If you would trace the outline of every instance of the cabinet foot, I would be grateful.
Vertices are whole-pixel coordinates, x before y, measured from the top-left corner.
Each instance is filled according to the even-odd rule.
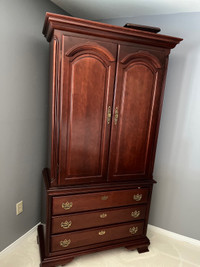
[[[134,246],[126,246],[127,249],[131,251],[136,250],[137,248],[138,253],[142,253],[150,251],[148,250],[148,246],[138,248]]]
[[[148,250],[148,246],[150,245],[150,242],[148,238],[146,236],[142,241],[141,238],[139,243],[137,242],[134,243],[127,246],[125,246],[128,250],[132,251],[137,249],[138,253],[142,253],[150,251]]]
[[[148,246],[143,247],[137,248],[138,253],[144,253],[149,251]]]
[[[62,263],[57,262],[57,260],[50,260],[49,262],[45,261],[47,262],[42,262],[40,263],[40,267],[51,267],[64,266],[69,263],[74,259],[72,258],[71,258],[67,260],[62,260]]]

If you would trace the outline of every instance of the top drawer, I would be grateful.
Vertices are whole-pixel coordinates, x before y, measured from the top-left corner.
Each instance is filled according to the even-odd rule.
[[[52,214],[54,215],[70,213],[84,211],[92,210],[101,209],[112,207],[116,207],[136,204],[139,203],[143,203],[147,202],[148,196],[148,191],[150,191],[146,188],[144,189],[135,189],[127,190],[113,191],[94,193],[73,195],[57,197],[53,197]]]

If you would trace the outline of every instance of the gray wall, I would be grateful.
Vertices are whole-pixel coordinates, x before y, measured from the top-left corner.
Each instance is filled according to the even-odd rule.
[[[23,0],[0,0],[0,34],[1,38],[0,47],[0,251],[14,241],[35,225],[40,221],[41,191],[41,173],[42,169],[46,164],[47,128],[48,78],[48,44],[42,34],[42,30],[45,14],[48,11],[58,13],[65,13],[48,0]],[[24,212],[16,217],[15,213],[15,204],[21,200],[24,200]]]
[[[199,32],[200,20],[200,13],[186,13],[184,14],[150,16],[130,18],[112,19],[101,21],[122,26],[128,22],[157,26],[163,29],[161,33],[184,38],[183,42],[171,51],[162,116],[154,171],[154,177],[159,183],[155,185],[150,216],[150,224],[193,238],[200,240],[200,210],[199,206],[200,200],[200,36]]]
[[[0,7],[0,121],[1,125],[0,138],[0,251],[40,221],[41,191],[41,170],[46,164],[47,129],[48,67],[48,44],[41,33],[46,10],[48,12],[65,13],[47,0],[23,0],[0,0]],[[200,240],[200,211],[199,207],[200,199],[199,189],[200,185],[200,104],[200,37],[199,33],[200,13],[189,13],[183,14],[118,19],[104,21],[112,24],[121,25],[130,22],[158,26],[162,28],[162,33],[183,37],[184,41],[172,51],[170,59],[159,138],[154,171],[154,176],[158,183],[154,189],[150,218],[150,223],[159,227],[185,235]],[[15,203],[24,200],[24,212],[16,217],[15,213]]]

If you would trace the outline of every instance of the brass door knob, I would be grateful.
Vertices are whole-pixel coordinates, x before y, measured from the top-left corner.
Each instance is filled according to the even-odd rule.
[[[110,124],[111,118],[111,106],[108,107],[107,116],[107,124]]]
[[[114,120],[114,124],[117,125],[118,120],[119,116],[118,107],[115,108]]]

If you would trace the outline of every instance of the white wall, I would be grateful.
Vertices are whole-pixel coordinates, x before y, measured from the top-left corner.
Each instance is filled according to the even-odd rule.
[[[103,20],[103,22],[122,26],[128,22],[146,25],[158,26],[162,29],[161,33],[178,37],[184,38],[184,41],[171,51],[163,108],[154,172],[154,177],[158,183],[154,188],[150,217],[150,223],[154,225],[186,236],[200,240],[200,141],[200,29],[200,13],[186,13],[183,14],[151,16]]]
[[[47,123],[48,113],[47,109],[48,99],[48,63],[49,53],[48,44],[42,33],[43,24],[46,11],[61,13],[64,12],[48,0],[0,0],[0,35],[1,39],[0,44],[0,251],[18,238],[40,221],[41,192],[42,178],[41,171],[46,166],[47,142]],[[24,200],[24,212],[16,217],[15,213],[15,204],[21,200]]]

